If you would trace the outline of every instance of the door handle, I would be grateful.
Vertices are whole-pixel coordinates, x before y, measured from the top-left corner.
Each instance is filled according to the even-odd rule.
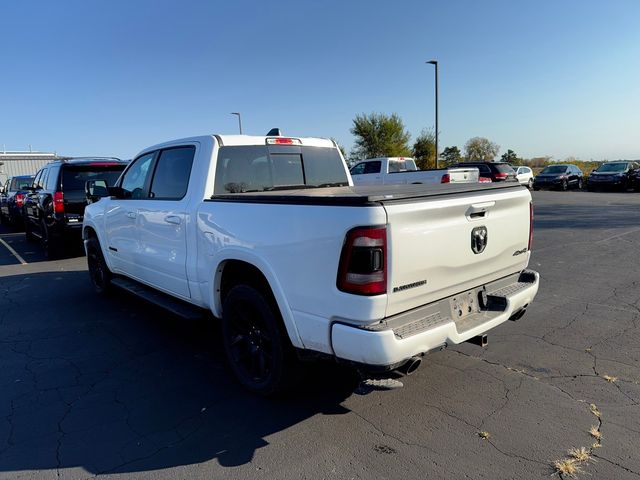
[[[181,219],[179,216],[173,215],[169,215],[164,218],[165,222],[169,223],[170,224],[178,225],[181,223]]]
[[[128,218],[135,219],[137,216],[137,212],[130,211],[126,213],[126,215]]]
[[[495,205],[495,201],[490,201],[492,202],[487,202],[475,204],[472,204],[467,210],[465,214],[468,220],[472,220],[476,219],[485,218],[489,210]]]

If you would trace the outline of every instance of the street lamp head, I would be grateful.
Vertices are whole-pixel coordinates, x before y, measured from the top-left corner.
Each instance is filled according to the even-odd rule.
[[[235,115],[240,115],[240,113],[238,112],[230,112],[230,114]]]
[[[426,62],[426,63],[430,64],[437,65],[438,62],[435,60],[431,60]]]

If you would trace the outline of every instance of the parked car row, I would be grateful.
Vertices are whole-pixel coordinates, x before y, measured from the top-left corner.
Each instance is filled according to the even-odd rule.
[[[601,164],[598,168],[590,173],[586,179],[586,187],[588,191],[609,190],[627,191],[632,188],[636,191],[640,191],[640,163],[632,161],[613,161]],[[573,188],[582,190],[585,186],[585,175],[577,166],[568,164],[547,165],[533,180],[533,190],[549,189],[568,190]]]
[[[113,186],[128,162],[115,158],[80,158],[68,160],[56,160],[45,165],[34,175],[10,177],[3,187],[0,199],[0,218],[15,227],[24,228],[27,241],[40,241],[48,256],[53,258],[72,248],[81,246],[81,233],[84,211],[87,201],[85,186],[88,180],[100,180]]]

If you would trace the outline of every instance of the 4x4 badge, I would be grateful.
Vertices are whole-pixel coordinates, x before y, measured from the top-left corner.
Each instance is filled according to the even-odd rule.
[[[478,254],[482,253],[485,249],[488,241],[488,232],[486,226],[481,226],[473,229],[471,233],[471,247],[474,253]]]

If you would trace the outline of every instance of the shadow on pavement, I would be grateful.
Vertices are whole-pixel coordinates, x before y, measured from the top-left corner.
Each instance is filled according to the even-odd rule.
[[[81,467],[92,473],[144,471],[197,463],[215,459],[223,466],[236,466],[250,462],[257,449],[268,444],[268,436],[318,414],[332,415],[348,413],[339,403],[350,396],[356,383],[355,372],[343,367],[317,364],[310,367],[294,394],[278,400],[259,398],[246,393],[231,379],[224,366],[217,325],[215,320],[187,323],[124,293],[107,298],[97,296],[90,287],[86,272],[53,272],[0,278],[0,345],[0,472]]]

